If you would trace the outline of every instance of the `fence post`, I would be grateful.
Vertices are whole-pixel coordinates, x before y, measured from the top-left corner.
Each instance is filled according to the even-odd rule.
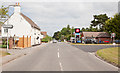
[[[23,49],[24,47],[24,34],[23,36]]]
[[[28,41],[29,43],[28,39],[29,40],[27,35],[27,48],[28,46]]]
[[[31,37],[30,35],[30,39],[29,44],[31,48]]]
[[[13,47],[13,38],[11,36],[9,39],[9,49],[12,49]]]

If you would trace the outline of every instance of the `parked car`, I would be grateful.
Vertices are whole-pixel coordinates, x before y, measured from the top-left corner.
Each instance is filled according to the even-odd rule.
[[[86,44],[91,44],[92,42],[92,40],[90,39],[85,39],[84,42]]]
[[[61,42],[61,40],[58,40],[58,42]]]
[[[71,42],[69,39],[67,42]]]
[[[57,40],[54,40],[51,42],[56,43],[57,43]]]
[[[76,43],[82,43],[82,41],[76,41]]]
[[[106,40],[102,42],[106,43],[110,43],[110,41],[108,40]]]
[[[117,44],[120,44],[120,40],[115,40],[116,45]]]
[[[74,40],[73,38],[72,43],[75,43],[75,39]]]
[[[98,44],[97,41],[92,41],[92,43],[97,44]]]

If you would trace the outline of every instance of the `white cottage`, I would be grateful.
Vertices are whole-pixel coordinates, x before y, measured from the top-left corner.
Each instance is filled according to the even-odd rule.
[[[24,36],[25,37],[29,36],[27,37],[31,37],[31,43],[30,41],[31,45],[34,45],[42,43],[41,42],[41,40],[40,40],[42,37],[40,30],[40,28],[36,25],[38,24],[36,24],[29,18],[22,13],[21,12],[21,6],[19,5],[15,5],[14,8],[14,13],[10,16],[9,20],[5,21],[5,23],[3,24],[7,25],[8,24],[13,25],[13,29],[9,29],[8,31],[9,35],[8,33],[9,38],[10,36],[15,37],[13,36],[22,37]],[[5,28],[1,27],[1,33],[2,37],[7,37],[7,33]]]

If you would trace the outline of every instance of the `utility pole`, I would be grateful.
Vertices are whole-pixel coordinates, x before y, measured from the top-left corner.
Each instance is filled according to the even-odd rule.
[[[8,48],[8,28],[6,28],[7,32],[7,53],[9,49]],[[9,25],[9,5],[8,8],[8,20],[7,25]]]

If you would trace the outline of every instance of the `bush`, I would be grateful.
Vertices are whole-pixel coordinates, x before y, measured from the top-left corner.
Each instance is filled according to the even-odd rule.
[[[42,39],[42,42],[47,42],[51,40],[52,38],[50,36],[46,35],[46,37]]]
[[[0,45],[0,48],[2,48],[2,45]]]
[[[2,48],[7,48],[7,45],[2,45]]]
[[[48,42],[48,40],[46,39],[42,39],[42,42]]]

